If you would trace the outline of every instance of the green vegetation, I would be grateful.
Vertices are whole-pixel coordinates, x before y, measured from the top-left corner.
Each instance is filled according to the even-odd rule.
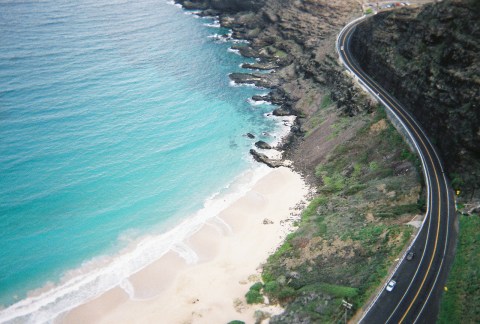
[[[453,173],[450,175],[452,179],[451,182],[453,189],[457,190],[461,189],[464,185],[464,182],[461,176],[457,173]]]
[[[438,323],[480,323],[480,250],[478,246],[480,239],[480,219],[479,215],[474,215],[470,216],[462,216],[460,219],[460,229],[459,240],[454,263],[445,286],[449,289],[443,293],[438,321]]]
[[[326,197],[324,196],[316,196],[305,209],[302,214],[302,219],[304,222],[308,222],[308,221],[311,217],[317,213],[317,209],[321,206],[325,206],[328,201]]]
[[[337,137],[339,134],[345,130],[346,130],[350,123],[351,122],[349,117],[340,117],[335,123],[331,125],[332,131],[330,135],[328,136],[328,140],[330,140]]]
[[[228,324],[245,324],[245,322],[238,320],[234,320],[227,323]]]
[[[368,8],[365,10],[365,14],[368,15],[373,13],[373,9],[372,8]]]
[[[328,94],[324,96],[323,95],[320,107],[320,109],[324,109],[332,105],[333,101],[330,94]]]
[[[344,286],[321,283],[317,284],[313,284],[302,288],[301,291],[304,292],[312,292],[319,291],[324,293],[330,295],[343,298],[352,298],[358,295],[358,289]]]
[[[343,316],[342,299],[348,300],[358,309],[381,284],[395,260],[411,238],[414,229],[404,224],[420,212],[419,205],[420,182],[418,174],[414,171],[415,155],[406,153],[408,149],[394,128],[386,121],[383,109],[378,108],[376,112],[368,116],[369,122],[354,135],[350,141],[337,146],[323,162],[316,167],[315,174],[318,180],[318,196],[314,198],[303,212],[296,231],[288,236],[284,243],[268,260],[262,271],[263,289],[252,290],[267,295],[270,301],[282,304],[286,308],[282,322],[287,322],[295,318],[301,318],[309,322],[335,322]],[[348,127],[350,121],[348,117],[341,117],[341,123]]]
[[[250,304],[262,303],[264,300],[263,296],[260,291],[263,287],[263,285],[261,282],[257,282],[250,287],[249,291],[245,295],[247,303]]]
[[[273,46],[269,46],[265,47],[268,51],[270,53],[274,56],[280,58],[285,58],[289,55],[287,53],[282,50],[277,48]]]

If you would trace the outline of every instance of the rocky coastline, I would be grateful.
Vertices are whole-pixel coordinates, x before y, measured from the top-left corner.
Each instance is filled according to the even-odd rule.
[[[417,171],[420,162],[409,150],[387,118],[383,110],[354,83],[339,64],[335,50],[335,42],[338,32],[350,21],[362,15],[362,8],[358,2],[351,0],[309,0],[303,1],[277,0],[175,0],[187,9],[200,11],[200,16],[217,16],[222,26],[232,30],[231,37],[247,41],[231,48],[244,56],[257,59],[255,63],[242,65],[246,73],[232,73],[229,77],[235,83],[253,84],[271,90],[267,95],[251,97],[255,101],[268,101],[278,106],[271,114],[279,116],[296,116],[290,135],[278,146],[284,151],[283,159],[292,161],[291,167],[302,174],[318,194],[304,211],[297,231],[288,236],[284,243],[262,266],[262,281],[254,284],[245,297],[255,295],[261,304],[264,294],[267,304],[278,304],[285,308],[282,314],[274,316],[259,311],[256,324],[270,317],[270,323],[304,323],[337,321],[344,313],[337,307],[343,298],[354,304],[355,313],[348,314],[354,321],[369,298],[381,284],[388,270],[411,238],[425,211],[424,189]],[[274,160],[253,148],[250,152],[254,159],[273,168],[285,164],[280,160]],[[269,146],[257,141],[254,146],[261,150],[270,150]],[[390,71],[385,63],[384,70]],[[246,134],[253,140],[253,134]]]
[[[266,101],[278,106],[271,114],[278,116],[297,116],[289,135],[279,147],[285,151],[284,158],[293,161],[293,168],[305,175],[308,181],[317,181],[313,175],[315,166],[325,157],[325,152],[317,147],[318,138],[314,135],[306,139],[304,135],[316,127],[311,121],[321,104],[326,98],[334,103],[341,115],[350,116],[372,110],[374,105],[362,94],[344,74],[343,69],[338,63],[333,43],[338,32],[350,19],[361,15],[361,7],[355,2],[350,0],[297,2],[293,1],[253,0],[249,1],[233,0],[197,0],[191,1],[175,0],[187,10],[198,10],[200,16],[217,16],[221,26],[232,30],[232,38],[246,40],[248,44],[236,44],[231,47],[245,57],[256,58],[256,63],[243,65],[246,73],[233,73],[229,76],[232,81],[239,84],[250,84],[271,90],[266,96],[254,96],[251,100]],[[279,164],[253,150],[252,154],[255,159],[271,166]],[[305,156],[304,151],[312,152]]]
[[[242,65],[246,73],[232,73],[229,77],[235,83],[253,84],[270,90],[267,96],[253,96],[252,100],[270,102],[278,106],[272,113],[277,116],[296,116],[290,135],[280,146],[284,151],[283,158],[293,162],[291,167],[303,175],[319,194],[303,212],[300,226],[268,260],[263,266],[262,280],[251,287],[249,294],[269,296],[267,303],[277,303],[286,309],[283,313],[270,318],[270,323],[303,323],[333,321],[342,315],[335,306],[343,298],[353,303],[355,310],[360,310],[382,281],[385,275],[415,230],[412,224],[418,224],[425,207],[424,194],[418,172],[418,161],[410,152],[378,106],[350,78],[338,62],[335,43],[338,32],[350,21],[362,15],[360,3],[347,0],[324,1],[264,0],[175,0],[189,10],[200,10],[199,16],[217,16],[221,25],[232,30],[231,37],[247,41],[231,47],[241,55],[256,59],[255,63]],[[407,30],[410,22],[417,24],[411,30],[423,25],[415,20],[421,8],[377,15],[377,23],[369,22],[356,46],[362,60],[380,62],[381,67],[376,68],[376,63],[368,66],[390,86],[408,95],[412,105],[422,101],[421,92],[428,86],[426,101],[431,103],[449,87],[448,80],[431,85],[432,73],[425,74],[428,80],[412,91],[402,73],[406,61],[391,55],[379,57],[379,52],[390,54],[395,52],[388,48],[393,41],[398,41],[400,32]],[[468,170],[462,178],[474,192],[478,176],[476,164],[469,164],[475,172],[464,166],[477,152],[476,130],[466,138],[449,123],[448,130],[454,134],[447,142],[438,142],[440,146],[464,143],[469,155],[457,145],[457,153],[446,154],[449,170],[461,174],[460,169]],[[279,160],[273,160],[263,153],[269,150],[269,144],[257,142],[250,152],[255,160],[274,168],[284,164]],[[427,27],[410,39],[425,38],[428,46],[437,42],[445,32],[434,28],[429,32]],[[458,115],[472,114],[471,105],[449,119],[469,128],[478,118],[460,121]],[[439,10],[445,21],[452,22],[452,12],[445,3]],[[433,134],[445,134],[437,117],[434,123],[426,123],[427,128],[433,125]],[[460,167],[451,166],[458,152],[466,156]],[[424,123],[431,118],[430,108],[424,108],[419,119]],[[455,57],[465,52],[456,48],[443,54]],[[466,83],[471,82],[449,70],[447,74]],[[469,40],[459,36],[459,46],[474,44]],[[397,48],[403,56],[409,52],[405,44]],[[257,323],[271,316],[260,312]],[[372,30],[382,24],[385,30],[375,34]],[[406,72],[420,75],[414,65]],[[467,0],[455,0],[456,6],[462,7]],[[432,66],[434,77],[443,69]],[[376,46],[367,46],[366,42],[376,42]],[[444,103],[457,100],[445,97]],[[475,91],[468,88],[462,95]],[[404,64],[396,68],[395,63]],[[355,317],[353,312],[347,316]]]
[[[359,3],[349,0],[324,1],[258,0],[252,8],[238,7],[238,0],[223,0],[228,10],[219,9],[215,1],[199,0],[187,4],[186,8],[200,11],[201,16],[215,15],[222,26],[232,30],[231,37],[248,41],[231,47],[242,55],[256,58],[256,64],[244,65],[245,73],[236,73],[229,76],[233,82],[252,84],[270,89],[268,95],[251,97],[255,101],[268,101],[278,107],[271,113],[278,116],[296,116],[290,134],[278,148],[283,150],[282,160],[270,159],[270,149],[257,141],[250,152],[255,160],[274,168],[285,164],[285,160],[293,161],[287,165],[303,175],[305,180],[318,192],[304,212],[298,228],[262,266],[262,282],[255,283],[247,294],[247,304],[251,295],[259,296],[254,302],[261,302],[256,323],[270,317],[270,323],[303,323],[332,321],[338,316],[336,304],[343,298],[351,300],[358,311],[383,277],[379,274],[384,272],[398,255],[412,233],[412,228],[407,223],[421,213],[421,204],[417,203],[421,189],[413,158],[393,127],[389,125],[383,112],[350,78],[339,63],[335,49],[335,41],[338,33],[345,24],[362,14]],[[274,304],[285,308],[282,314],[271,316],[261,307]],[[256,141],[254,134],[246,134],[252,141]],[[369,233],[384,233],[371,238]]]

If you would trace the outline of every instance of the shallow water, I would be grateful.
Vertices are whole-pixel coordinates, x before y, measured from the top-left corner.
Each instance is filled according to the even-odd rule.
[[[178,233],[154,242],[155,249],[132,247],[132,242],[148,241],[183,221],[185,226],[195,226],[185,220],[194,215],[215,197],[235,197],[232,181],[254,165],[248,153],[254,141],[242,135],[248,132],[258,134],[257,138],[272,142],[274,138],[260,135],[278,131],[278,121],[264,116],[272,106],[249,104],[247,98],[266,91],[250,87],[231,86],[227,73],[241,70],[238,65],[248,60],[227,51],[231,44],[210,35],[228,33],[213,21],[186,14],[179,8],[164,1],[142,0],[134,2],[89,0],[80,2],[46,0],[42,1],[0,1],[0,247],[0,304],[17,305],[0,312],[0,322],[16,312],[26,314],[32,311],[32,299],[25,300],[27,292],[42,287],[47,283],[76,278],[70,292],[81,289],[78,281],[93,280],[90,284],[99,287],[99,276],[85,276],[86,273],[125,248],[136,257],[125,258],[101,271],[114,271],[117,283],[138,265],[156,257]],[[52,312],[69,305],[59,287],[49,298],[65,298]],[[213,216],[214,210],[203,209],[204,217]]]

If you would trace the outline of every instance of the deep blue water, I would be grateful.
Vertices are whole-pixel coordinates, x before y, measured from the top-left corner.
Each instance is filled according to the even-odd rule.
[[[62,0],[28,1],[0,1],[0,304],[9,305],[24,298],[28,291],[41,287],[48,281],[56,283],[67,270],[75,269],[96,256],[114,254],[133,240],[149,233],[158,234],[199,210],[207,199],[219,192],[244,170],[253,167],[248,153],[253,141],[242,135],[248,132],[258,134],[275,131],[275,122],[263,116],[272,108],[266,106],[251,106],[246,99],[264,91],[250,87],[231,87],[227,73],[241,70],[238,65],[246,59],[227,51],[231,43],[218,41],[208,36],[228,31],[206,26],[211,20],[197,18],[162,0],[110,1],[88,0],[79,2]]]

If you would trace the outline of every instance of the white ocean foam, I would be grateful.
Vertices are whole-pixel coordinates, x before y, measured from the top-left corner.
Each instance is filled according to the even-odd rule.
[[[241,56],[240,51],[237,49],[228,48],[227,51],[233,53],[234,53]]]
[[[174,2],[176,1],[170,0],[172,1],[166,1],[167,4],[175,6],[179,8],[183,8],[181,4]]]
[[[238,83],[232,80],[230,80],[229,83],[230,86],[233,87],[242,87],[242,86],[258,88],[258,89],[262,89],[261,87],[257,87],[254,83]]]
[[[193,16],[195,18],[202,18],[198,15],[201,14],[201,11],[197,10],[184,10],[184,14]],[[181,8],[181,5],[180,6]]]
[[[126,292],[130,299],[136,298],[135,297],[135,289],[127,277],[120,282],[119,286]]]
[[[232,38],[232,42],[236,44],[241,44],[239,43],[246,44],[250,44],[250,41],[242,39],[234,39]],[[228,34],[230,37],[233,37],[233,34],[231,33]]]
[[[296,119],[296,116],[276,116],[271,113],[267,113],[263,115],[267,118],[270,118],[275,120],[277,125],[277,129],[275,131],[273,135],[273,141],[269,143],[272,146],[276,146],[282,142],[282,140],[286,138],[289,134],[291,130],[291,128],[294,124]]]
[[[173,251],[177,253],[189,264],[197,262],[198,257],[194,250],[184,243],[188,238],[195,233],[209,220],[222,221],[216,216],[251,189],[256,182],[272,170],[264,165],[255,164],[253,168],[246,171],[238,177],[220,193],[214,194],[204,203],[204,207],[195,214],[167,232],[159,235],[148,235],[132,243],[131,246],[112,257],[102,256],[86,262],[79,268],[68,272],[57,286],[43,287],[42,290],[0,311],[0,323],[11,322],[27,322],[42,323],[51,321],[58,316],[90,300],[115,287],[120,287],[133,299],[135,299],[135,290],[128,278],[157,260],[169,251]],[[229,230],[228,225],[224,223],[225,227]]]
[[[252,98],[248,98],[247,101],[250,105],[254,106],[265,105],[272,105],[272,103],[268,101],[262,100],[253,100]]]
[[[221,28],[220,22],[217,20],[215,20],[215,21],[211,23],[207,23],[203,24],[204,26],[212,28]]]
[[[216,41],[221,42],[225,42],[229,41],[229,40],[228,36],[220,34],[215,34],[211,35],[207,36],[207,37],[215,40]]]

